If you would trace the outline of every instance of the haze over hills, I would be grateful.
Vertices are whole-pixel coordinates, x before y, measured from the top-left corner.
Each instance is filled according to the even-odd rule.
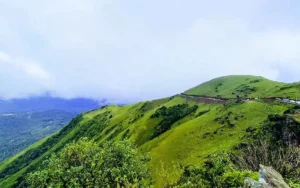
[[[104,100],[98,101],[96,101],[92,99],[83,98],[65,99],[57,97],[45,96],[36,96],[38,97],[33,97],[22,99],[0,100],[0,113],[17,112],[39,111],[42,110],[59,110],[76,113],[80,113],[86,111],[92,110],[97,108],[108,103]]]
[[[284,136],[281,134],[292,132],[297,136],[292,138],[300,141],[300,113],[296,105],[278,102],[267,103],[261,100],[241,101],[231,100],[223,104],[215,102],[201,102],[180,95],[176,95],[171,97],[122,106],[111,105],[79,115],[60,131],[48,138],[41,140],[13,157],[0,164],[0,187],[12,187],[24,185],[24,175],[38,168],[44,160],[52,154],[61,150],[66,144],[84,137],[91,139],[100,145],[106,141],[117,141],[127,139],[138,147],[139,153],[148,154],[152,157],[149,163],[155,182],[155,187],[163,187],[167,181],[178,181],[182,174],[181,167],[186,167],[190,165],[198,167],[205,167],[207,161],[213,156],[218,154],[234,152],[239,145],[249,143],[258,139],[253,135],[259,135],[264,132],[263,136],[274,139],[276,142],[283,141]],[[200,85],[185,92],[185,94],[215,96],[230,98],[236,98],[237,95],[242,96],[254,97],[258,95],[266,97],[296,97],[299,90],[298,84],[287,84],[271,81],[261,77],[251,76],[229,76],[215,79]],[[166,166],[165,172],[169,174],[168,179],[163,179],[160,171],[162,163]],[[290,125],[283,124],[285,118],[289,119]],[[275,124],[277,129],[272,129]]]
[[[300,188],[300,15],[299,11],[300,1],[260,0],[210,0],[118,1],[94,0],[41,0],[0,0],[0,184],[0,188],[80,187],[89,188],[105,187],[130,188],[226,188],[245,187]]]
[[[80,113],[99,108],[101,106],[106,104],[106,100],[96,101],[92,99],[79,98],[71,99],[65,99],[56,97],[44,96],[40,96],[38,97],[34,97],[22,99],[0,100],[0,161],[1,161],[19,152],[39,140],[59,130],[67,124],[74,117]]]
[[[73,117],[77,115],[76,113],[59,110],[48,110],[44,111],[34,111],[26,112],[8,113],[0,114],[0,162],[7,158],[21,151],[32,144],[45,137],[56,132],[69,123]]]

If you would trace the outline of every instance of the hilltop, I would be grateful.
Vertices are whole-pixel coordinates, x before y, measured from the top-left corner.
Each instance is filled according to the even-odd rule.
[[[190,165],[201,167],[212,155],[234,151],[239,145],[245,142],[248,134],[261,130],[266,122],[273,121],[272,116],[282,116],[288,112],[290,117],[295,119],[295,126],[300,129],[297,122],[298,112],[294,105],[277,102],[267,103],[260,101],[247,101],[241,102],[229,101],[225,104],[215,103],[204,103],[177,95],[171,97],[123,106],[111,105],[79,115],[60,131],[49,138],[41,140],[15,156],[5,161],[0,164],[0,187],[8,187],[22,185],[25,173],[31,172],[39,166],[41,162],[53,153],[61,150],[66,144],[83,137],[88,137],[100,145],[106,141],[116,141],[126,139],[135,144],[141,154],[148,154],[152,157],[149,164],[155,180],[156,187],[162,187],[166,181],[174,181],[180,179],[180,166],[184,167]],[[258,94],[271,97],[283,96],[296,97],[299,90],[298,84],[287,84],[271,81],[261,77],[249,76],[229,76],[211,80],[185,92],[185,94],[215,96],[230,98],[235,98],[236,95],[256,97]],[[163,179],[161,175],[161,168],[163,164],[166,171],[169,175],[168,179]]]
[[[236,96],[254,98],[259,98],[278,97],[285,98],[296,99],[300,97],[300,83],[283,83],[270,80],[262,77],[256,76],[251,76],[236,75],[232,76],[226,76],[214,79],[199,85],[184,92],[185,94],[194,95],[201,95],[218,97],[231,98],[235,98]]]

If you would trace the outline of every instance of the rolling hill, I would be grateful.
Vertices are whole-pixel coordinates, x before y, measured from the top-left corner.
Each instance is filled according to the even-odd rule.
[[[262,77],[254,76],[249,76],[235,75],[233,76],[227,76],[214,79],[199,85],[184,92],[185,94],[194,95],[216,96],[227,98],[234,98],[239,95],[240,97],[259,98],[277,97],[295,99],[300,98],[300,83],[292,83],[292,84],[273,81]]]
[[[295,105],[277,102],[265,103],[259,100],[238,102],[233,100],[225,104],[213,103],[202,103],[195,100],[186,98],[180,95],[176,95],[171,97],[122,106],[114,105],[106,106],[96,110],[87,112],[76,117],[63,129],[50,137],[39,141],[15,156],[4,161],[0,165],[0,187],[14,187],[22,185],[26,173],[31,172],[35,169],[48,157],[54,152],[60,151],[66,144],[83,137],[88,137],[100,145],[107,140],[117,141],[127,139],[135,144],[141,154],[149,154],[151,158],[149,165],[154,177],[156,187],[163,187],[165,182],[160,173],[162,164],[166,167],[167,172],[174,181],[179,179],[180,174],[172,172],[179,171],[179,166],[173,164],[202,166],[209,157],[215,154],[233,151],[239,145],[244,142],[247,135],[253,130],[260,130],[272,115],[282,115],[295,108]],[[296,97],[299,90],[298,84],[287,84],[270,81],[261,77],[247,76],[231,76],[214,79],[185,92],[185,94],[198,95],[219,96],[229,98],[234,98],[238,95],[256,97],[257,95],[269,97],[285,96]],[[288,114],[296,118],[297,114]]]

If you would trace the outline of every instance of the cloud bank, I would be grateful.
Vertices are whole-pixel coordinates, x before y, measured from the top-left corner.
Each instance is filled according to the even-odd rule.
[[[171,0],[161,1],[155,0],[151,1],[87,0],[46,0],[42,1],[32,0],[25,1],[13,0],[0,0],[0,80],[1,86],[0,97],[5,98],[15,98],[41,94],[47,92],[64,98],[85,97],[123,102],[132,102],[170,96],[183,91],[210,79],[220,76],[234,74],[249,74],[263,76],[274,80],[290,82],[299,81],[300,77],[297,73],[300,69],[300,49],[299,12],[292,7],[297,7],[297,1],[280,1],[254,0],[241,2],[237,0],[221,1],[187,1]]]

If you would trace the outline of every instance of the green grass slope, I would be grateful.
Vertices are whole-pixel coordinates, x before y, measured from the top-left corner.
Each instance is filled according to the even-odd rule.
[[[262,77],[256,76],[251,76],[235,75],[233,76],[227,76],[214,79],[199,85],[184,92],[186,94],[197,95],[218,96],[226,98],[234,98],[238,95],[242,97],[256,98],[275,97],[280,97],[289,98],[293,99],[300,98],[299,94],[300,90],[300,83],[293,83],[291,84],[287,83],[283,83],[272,81]]]
[[[68,126],[64,127],[61,131],[46,139],[39,141],[23,152],[1,163],[0,164],[0,188],[21,186],[26,173],[30,172],[37,168],[41,162],[53,153],[58,151],[68,143],[83,137],[87,137],[101,144],[105,141],[110,140],[114,141],[127,139],[136,144],[141,154],[149,154],[152,158],[149,164],[154,176],[156,188],[164,186],[164,180],[160,178],[160,168],[163,163],[171,179],[175,180],[179,178],[179,174],[171,173],[175,171],[179,171],[174,163],[178,163],[183,166],[192,164],[201,166],[208,156],[217,153],[225,151],[229,151],[237,145],[242,142],[241,138],[246,134],[246,129],[250,127],[255,128],[259,128],[262,122],[266,120],[270,114],[282,114],[289,108],[289,104],[279,103],[265,103],[258,101],[249,101],[241,103],[229,103],[224,105],[215,103],[209,104],[199,103],[195,101],[187,99],[178,95],[173,97],[123,106],[110,105],[81,115],[72,120]],[[223,86],[230,86],[224,80]],[[269,82],[262,78],[263,82]],[[223,93],[228,92],[230,95],[229,89]],[[246,84],[251,80],[246,80]],[[231,82],[235,79],[230,79]]]

